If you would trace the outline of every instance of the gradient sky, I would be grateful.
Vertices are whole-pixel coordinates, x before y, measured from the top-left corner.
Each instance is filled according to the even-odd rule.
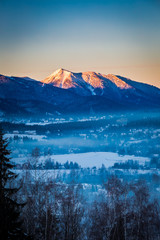
[[[0,0],[0,74],[19,76],[29,76],[38,80],[42,80],[58,68],[64,68],[74,72],[89,71],[94,71],[106,74],[111,73],[121,75],[130,78],[134,80],[151,84],[160,87],[160,0],[65,0]]]

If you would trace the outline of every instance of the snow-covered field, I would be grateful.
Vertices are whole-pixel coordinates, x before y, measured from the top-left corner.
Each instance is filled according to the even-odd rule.
[[[150,159],[145,157],[138,157],[127,155],[123,156],[119,156],[117,153],[109,152],[91,152],[87,153],[72,154],[56,155],[52,156],[53,159],[63,164],[64,163],[67,161],[77,162],[81,167],[92,167],[96,166],[98,168],[102,166],[103,163],[105,166],[106,167],[110,167],[114,165],[114,163],[119,162],[130,160],[139,161],[140,164],[144,164],[146,162],[150,161]]]
[[[145,162],[149,162],[150,160],[150,158],[144,157],[139,157],[131,155],[127,155],[121,156],[116,153],[110,152],[90,152],[86,153],[69,154],[57,155],[53,155],[49,156],[51,159],[52,160],[56,162],[56,161],[62,164],[63,164],[67,161],[71,162],[77,162],[81,167],[85,168],[89,167],[91,168],[95,166],[95,167],[99,168],[104,164],[107,168],[112,166],[117,162],[124,162],[128,160],[138,161],[140,165],[141,164],[145,164]],[[22,163],[27,161],[27,159],[25,158],[13,158],[13,161],[17,163]],[[47,158],[48,157],[41,156],[39,159],[39,163],[44,162]]]

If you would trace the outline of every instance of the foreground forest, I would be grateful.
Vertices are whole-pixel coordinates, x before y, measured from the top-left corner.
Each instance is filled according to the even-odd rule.
[[[87,193],[83,185],[75,183],[74,180],[66,184],[59,181],[58,176],[54,181],[46,182],[36,181],[32,182],[28,172],[23,180],[21,189],[18,198],[20,201],[25,200],[26,204],[22,211],[21,216],[23,220],[23,229],[28,235],[33,236],[33,239],[64,240],[80,240],[85,239],[102,240],[113,239],[111,240],[138,239],[153,239],[157,240],[160,236],[160,215],[158,199],[153,198],[145,181],[141,180],[128,182],[116,177],[112,175],[104,183],[99,191],[96,190],[92,184],[92,190]],[[69,176],[75,179],[75,176]]]
[[[0,233],[1,239],[7,239],[64,240],[137,240],[145,239],[148,240],[156,240],[160,239],[160,215],[159,194],[155,194],[149,181],[148,176],[145,176],[146,180],[143,180],[141,175],[128,172],[128,175],[118,171],[113,172],[103,166],[97,170],[95,168],[79,169],[71,169],[67,171],[59,172],[53,169],[49,178],[47,171],[32,169],[15,170],[13,165],[9,157],[10,153],[7,149],[8,144],[1,133],[0,144],[1,157],[0,172],[0,195],[1,193],[0,212],[1,216],[0,221]],[[155,174],[152,178],[154,179],[154,186],[158,186],[160,181],[159,176]],[[39,173],[46,175],[42,178]]]

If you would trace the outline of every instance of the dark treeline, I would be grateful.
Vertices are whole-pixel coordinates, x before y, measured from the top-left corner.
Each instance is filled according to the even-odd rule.
[[[59,162],[55,161],[49,157],[43,162],[45,163],[40,162],[36,162],[35,159],[32,159],[32,161],[29,161],[21,164],[17,164],[13,167],[16,169],[26,170],[24,169],[32,170],[36,170],[34,169],[40,170],[44,170],[63,169],[81,169],[81,167],[78,163],[70,161],[71,162],[67,161],[63,164],[62,164]],[[128,160],[124,162],[117,162],[111,167],[114,169],[118,169],[123,170],[121,169],[128,170],[130,169],[135,170],[141,170],[160,169],[160,162],[159,158],[155,157],[151,159],[150,162],[146,162],[145,164],[139,164],[139,162],[138,161]],[[102,169],[100,168],[96,170],[99,171]],[[102,168],[105,168],[104,164],[103,166],[102,164]],[[96,169],[96,167],[92,167],[92,169]]]
[[[138,161],[128,160],[128,161],[116,163],[113,165],[113,168],[118,169],[138,169],[136,170],[141,169],[146,169],[146,166],[142,165],[140,165]]]
[[[72,162],[67,161],[63,164],[60,163],[56,161],[57,162],[55,162],[49,158],[49,159],[46,160],[44,164],[40,163],[38,164],[29,162],[21,164],[17,164],[15,165],[15,169],[19,169],[24,170],[26,169],[31,170],[36,170],[34,169],[41,170],[45,170],[62,169],[80,169],[80,165],[79,165],[75,162],[70,161]]]
[[[70,122],[58,123],[52,123],[44,125],[37,125],[39,124],[31,125],[27,125],[24,123],[17,123],[7,122],[5,121],[1,122],[1,126],[4,130],[4,132],[12,132],[16,130],[20,132],[28,131],[32,131],[36,130],[37,135],[38,134],[43,134],[49,131],[51,135],[57,133],[61,132],[65,133],[66,132],[74,131],[91,130],[89,129],[95,130],[101,127],[104,127],[108,125],[108,127],[107,131],[113,132],[118,131],[122,131],[125,129],[127,132],[129,129],[136,128],[159,128],[160,124],[158,112],[156,117],[148,117],[141,119],[137,118],[136,120],[133,120],[133,116],[123,115],[127,118],[127,122],[124,124],[122,120],[122,122],[118,122],[116,121],[120,118],[116,117],[109,119],[104,119],[90,120]]]
[[[22,131],[31,131],[36,130],[37,134],[43,134],[48,131],[53,134],[58,132],[61,131],[66,132],[70,132],[70,130],[74,131],[75,130],[79,130],[95,129],[98,127],[105,126],[108,124],[108,120],[88,120],[84,121],[71,122],[61,123],[57,123],[42,125],[27,125],[23,123],[17,123],[5,122],[1,122],[1,126],[4,130],[5,131],[9,131],[11,132],[15,130]]]
[[[137,169],[141,170],[139,169],[146,170],[144,169],[148,170],[153,168],[156,169],[160,169],[160,161],[159,157],[154,157],[148,162],[147,162],[143,165],[139,164],[139,162],[137,161],[130,160],[123,162],[115,163],[113,166],[113,168],[118,169],[136,169],[139,170]]]

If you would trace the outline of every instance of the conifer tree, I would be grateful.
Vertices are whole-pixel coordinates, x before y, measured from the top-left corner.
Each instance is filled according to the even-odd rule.
[[[8,149],[8,143],[4,136],[2,132],[2,130],[0,130],[0,238],[1,240],[14,239],[19,240],[27,238],[21,229],[22,222],[20,219],[20,212],[23,205],[18,203],[15,197],[17,192],[18,192],[19,188],[15,187],[12,187],[15,180],[17,176],[12,170],[14,166],[11,162],[10,159],[10,152]]]

